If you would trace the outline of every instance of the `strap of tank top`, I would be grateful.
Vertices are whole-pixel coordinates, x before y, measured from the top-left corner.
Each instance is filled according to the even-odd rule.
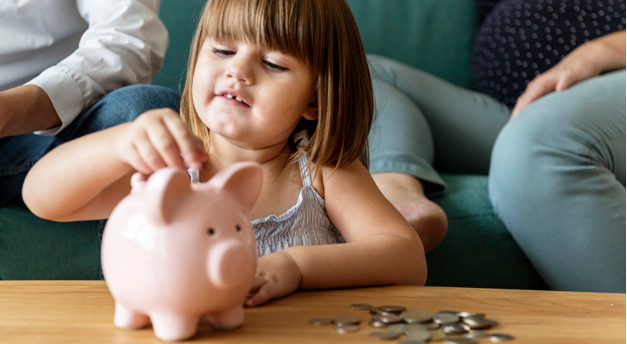
[[[307,187],[312,185],[311,176],[309,172],[309,168],[306,155],[301,154],[298,159],[299,167],[303,183],[303,186]],[[302,130],[292,135],[292,139],[296,144],[299,149],[305,145],[308,141],[308,136],[306,130]]]

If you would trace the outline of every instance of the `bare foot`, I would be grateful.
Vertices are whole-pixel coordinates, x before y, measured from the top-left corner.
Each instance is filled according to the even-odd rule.
[[[427,198],[424,193],[424,189],[420,180],[410,175],[399,173],[386,172],[373,174],[372,176],[380,190],[384,195],[397,209],[407,220],[421,238],[425,251],[431,251],[443,240],[446,234],[448,224],[445,212],[438,205]]]

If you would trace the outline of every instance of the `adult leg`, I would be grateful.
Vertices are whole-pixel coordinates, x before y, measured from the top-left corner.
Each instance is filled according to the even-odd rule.
[[[434,76],[393,60],[371,55],[369,59],[373,78],[382,80],[405,94],[420,110],[424,119],[430,128],[433,144],[433,166],[441,173],[488,174],[491,151],[499,132],[508,121],[511,110],[505,105],[486,95],[460,87]],[[395,110],[396,104],[387,101],[385,109],[378,108],[373,127],[383,127],[382,122],[392,129],[389,123],[397,123],[395,128],[416,128],[424,125],[422,120],[417,122],[415,118]],[[388,140],[397,146],[396,151],[416,152],[414,136],[422,134],[414,129],[402,132],[402,138],[395,132],[381,132],[382,140]],[[383,95],[375,95],[375,100],[379,102],[378,96],[386,97]],[[413,153],[406,153],[405,158]],[[410,143],[403,146],[404,141]]]
[[[531,104],[505,127],[496,142],[493,153],[489,184],[490,196],[496,211],[549,286],[558,290],[625,292],[625,207],[625,71],[622,70],[585,81],[565,91],[550,94]]]
[[[421,238],[425,250],[429,251],[435,248],[444,238],[447,228],[446,214],[439,206],[427,198],[423,184],[433,191],[443,191],[444,183],[432,166],[433,158],[433,143],[429,127],[417,105],[399,90],[381,80],[373,79],[373,87],[376,103],[376,117],[387,116],[386,121],[376,119],[369,134],[370,157],[370,171],[375,182],[384,195],[408,221]],[[389,135],[394,135],[394,140],[390,139]]]
[[[176,92],[164,87],[149,85],[135,85],[119,89],[106,95],[82,113],[67,127],[56,135],[52,136],[29,134],[9,137],[0,139],[0,206],[23,203],[21,196],[21,189],[26,175],[32,166],[45,154],[57,146],[77,137],[122,123],[134,120],[140,114],[153,108],[167,107],[178,109],[179,98]]]
[[[405,217],[419,234],[427,250],[433,249],[444,237],[447,225],[446,217],[442,209],[426,197],[425,193],[432,194],[444,191],[445,185],[434,168],[434,160],[445,169],[474,173],[487,172],[489,153],[498,132],[508,119],[509,109],[490,98],[462,88],[408,66],[389,59],[377,56],[369,56],[376,106],[375,120],[370,135],[370,170],[376,183],[384,195]]]

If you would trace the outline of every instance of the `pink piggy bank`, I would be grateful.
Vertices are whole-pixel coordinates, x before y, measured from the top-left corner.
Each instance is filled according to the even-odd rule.
[[[218,173],[208,183],[192,184],[185,170],[170,168],[158,170],[147,180],[140,174],[133,175],[131,192],[115,207],[107,223],[102,242],[102,267],[107,285],[115,301],[114,324],[120,328],[129,329],[141,328],[151,322],[156,336],[167,341],[187,339],[196,333],[199,321],[207,321],[216,328],[233,328],[241,326],[244,321],[243,304],[253,282],[257,256],[254,234],[248,214],[260,193],[262,176],[261,167],[255,163],[237,163]]]

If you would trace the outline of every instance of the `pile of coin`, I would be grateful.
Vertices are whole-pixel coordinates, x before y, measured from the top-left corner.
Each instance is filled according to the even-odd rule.
[[[498,322],[488,318],[482,313],[461,312],[449,310],[442,310],[434,314],[423,310],[408,310],[402,306],[388,305],[376,307],[365,303],[351,304],[349,309],[368,311],[371,316],[368,322],[369,326],[380,329],[369,334],[371,338],[381,340],[396,340],[405,337],[397,343],[402,344],[421,344],[430,341],[441,341],[446,344],[453,343],[477,343],[478,338],[489,338],[492,342],[498,342],[512,340],[513,336],[503,333],[489,333],[484,331],[498,326]],[[337,333],[350,333],[359,331],[361,319],[355,316],[341,315],[331,318],[313,318],[308,321],[314,325],[334,325]]]

